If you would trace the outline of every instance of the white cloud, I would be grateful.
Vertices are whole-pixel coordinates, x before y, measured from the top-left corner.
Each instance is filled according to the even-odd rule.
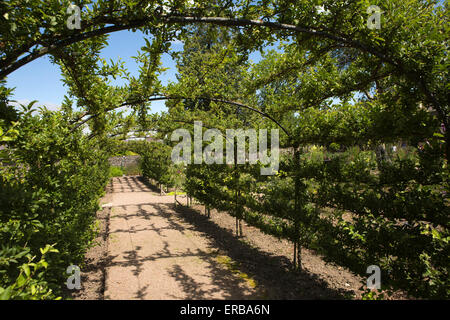
[[[329,10],[325,10],[323,6],[316,6],[316,9],[318,13],[319,14],[325,13],[323,14],[327,15],[331,12]]]
[[[33,105],[33,109],[37,109],[40,107],[44,107],[44,106],[49,110],[53,111],[57,111],[60,109],[60,105],[56,104],[52,102],[46,102],[42,103],[38,101]],[[25,99],[20,99],[13,102],[11,102],[11,105],[18,107],[21,105],[28,105],[33,100]]]
[[[183,41],[179,40],[174,40],[169,42],[173,45],[183,45],[184,43]]]

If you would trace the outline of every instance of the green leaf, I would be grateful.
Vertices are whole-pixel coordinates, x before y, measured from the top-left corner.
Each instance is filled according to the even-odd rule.
[[[31,275],[29,267],[27,264],[23,264],[25,265],[22,265],[22,269],[27,277],[30,277],[30,273]]]
[[[27,280],[27,279],[23,273],[21,273],[18,278],[17,277],[16,283],[19,288],[25,285],[25,284]]]
[[[0,300],[9,300],[11,298],[12,292],[12,286],[10,286],[5,289],[1,288],[0,289]]]

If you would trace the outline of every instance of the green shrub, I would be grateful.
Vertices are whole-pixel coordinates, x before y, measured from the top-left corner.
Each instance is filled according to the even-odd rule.
[[[438,138],[431,140],[420,153],[400,150],[394,158],[378,163],[374,151],[352,147],[344,152],[327,153],[327,160],[321,148],[311,147],[309,152],[301,154],[297,167],[291,156],[281,157],[279,175],[266,177],[260,175],[257,165],[238,166],[193,164],[187,166],[184,190],[207,206],[246,220],[250,224],[273,236],[299,242],[304,247],[308,247],[323,255],[325,259],[346,267],[366,278],[366,267],[375,264],[382,269],[382,289],[401,289],[416,297],[443,299],[450,297],[448,263],[450,249],[449,220],[449,170],[442,154],[442,141]],[[364,296],[368,299],[380,297],[371,293]]]
[[[68,266],[82,264],[86,250],[91,246],[95,233],[93,226],[99,198],[103,195],[109,176],[108,154],[99,147],[106,144],[87,137],[79,130],[71,132],[71,127],[60,113],[45,111],[32,117],[31,112],[22,113],[20,120],[15,128],[16,132],[14,137],[7,140],[7,148],[3,150],[1,157],[13,166],[0,166],[0,262],[0,290],[4,298],[19,299],[37,298],[50,299],[61,293],[67,277],[65,271]],[[43,255],[41,250],[52,252],[42,261],[35,262],[34,258]],[[49,250],[47,244],[55,244]]]
[[[120,167],[112,166],[110,168],[109,174],[110,172],[110,177],[119,177],[124,175],[124,172]]]
[[[174,185],[176,181],[175,177],[176,169],[171,160],[171,148],[168,146],[158,142],[151,142],[147,143],[142,155],[141,165],[142,174],[147,178],[152,179],[165,186],[170,187]]]

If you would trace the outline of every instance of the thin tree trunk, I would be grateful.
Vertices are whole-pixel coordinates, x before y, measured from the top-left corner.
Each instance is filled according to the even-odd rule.
[[[298,242],[294,241],[294,245],[293,260],[293,266],[295,270],[297,267],[297,243]]]
[[[297,270],[302,270],[302,266],[301,251],[301,247],[300,242],[297,246]]]
[[[297,215],[300,214],[299,209],[299,182],[300,184],[299,177],[299,151],[298,146],[295,146],[294,153],[294,165],[295,175],[294,173],[295,181],[294,204],[294,229],[295,227],[294,233],[295,237],[294,242],[294,259],[293,263],[294,265],[294,269],[297,270],[301,260],[300,253],[300,249],[301,244],[299,241],[299,230],[298,219]]]
[[[445,132],[445,157],[447,161],[449,161],[450,155],[450,129],[445,127],[446,131]]]
[[[239,237],[239,228],[240,224],[239,217],[239,207],[238,209],[239,203],[238,184],[238,179],[239,177],[237,169],[237,142],[234,146],[234,165],[235,185],[235,208],[236,228],[236,236]]]
[[[175,205],[176,207],[177,205],[177,188],[175,187],[174,195]]]

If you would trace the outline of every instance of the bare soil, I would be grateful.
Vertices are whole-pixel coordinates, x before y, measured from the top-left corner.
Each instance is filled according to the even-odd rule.
[[[105,272],[107,264],[107,247],[108,243],[107,239],[110,213],[111,209],[110,207],[106,207],[97,212],[97,236],[94,240],[93,246],[86,253],[84,265],[80,266],[81,272],[81,290],[71,290],[69,293],[72,298],[76,300],[101,300],[104,298]],[[101,199],[100,206],[110,202],[112,198],[112,193],[109,192]]]

